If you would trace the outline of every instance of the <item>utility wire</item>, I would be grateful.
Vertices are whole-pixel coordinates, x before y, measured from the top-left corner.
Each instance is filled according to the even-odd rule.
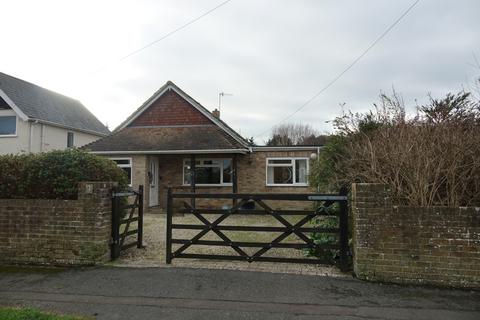
[[[344,69],[338,75],[319,91],[313,96],[304,103],[292,113],[287,116],[268,129],[256,135],[255,138],[259,137],[268,132],[275,126],[287,120],[299,112],[319,96],[334,84],[345,74],[351,69],[374,47],[404,18],[421,0],[416,0],[383,32],[376,40]]]
[[[120,62],[125,60],[132,56],[137,54],[146,49],[152,46],[178,32],[208,15],[233,0],[226,0],[195,18],[191,20],[179,27],[169,32],[157,39],[147,44],[142,47],[131,52],[120,58],[117,62]],[[106,66],[103,66],[92,73],[96,73],[106,68]]]

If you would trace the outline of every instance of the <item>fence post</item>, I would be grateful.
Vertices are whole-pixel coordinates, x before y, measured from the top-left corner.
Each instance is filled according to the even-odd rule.
[[[340,236],[340,269],[344,272],[348,270],[348,211],[348,200],[341,200],[339,204],[340,204],[340,214],[339,218]],[[343,196],[348,196],[348,191],[346,187],[341,187],[339,194]]]
[[[144,189],[143,185],[139,185],[138,195],[139,199],[138,206],[138,227],[137,244],[137,248],[143,248],[143,203]]]
[[[117,187],[112,188],[112,227],[111,234],[112,238],[111,247],[111,259],[114,260],[119,257],[120,252],[119,239],[120,241],[119,226],[120,222],[119,205],[119,198],[115,195],[118,191]]]
[[[168,187],[167,200],[167,205],[166,226],[166,263],[170,265],[172,258],[172,241],[171,243],[172,235],[172,224],[173,208],[172,189]]]

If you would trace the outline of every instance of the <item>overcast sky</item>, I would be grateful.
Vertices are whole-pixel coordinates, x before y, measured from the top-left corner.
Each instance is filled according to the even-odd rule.
[[[223,99],[221,117],[245,137],[256,136],[256,142],[263,142],[266,135],[257,136],[297,109],[343,70],[412,4],[413,0],[396,1],[374,0],[350,1],[328,0],[233,0],[195,23],[139,53],[121,61],[122,57],[162,36],[223,2],[223,0],[103,1],[2,1],[0,71],[15,76],[80,100],[88,108],[103,122],[113,129],[169,79],[210,110],[218,106],[218,93],[222,91],[234,94]],[[460,89],[480,73],[472,66],[474,53],[480,58],[480,0],[423,0],[375,47],[352,70],[289,121],[309,123],[321,131],[332,131],[329,121],[341,112],[340,103],[354,111],[368,110],[377,99],[380,90],[390,91],[393,85],[411,107],[426,100],[428,92],[437,97]]]

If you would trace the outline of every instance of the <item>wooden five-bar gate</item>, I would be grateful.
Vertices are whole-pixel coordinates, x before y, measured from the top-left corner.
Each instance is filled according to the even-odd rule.
[[[338,194],[236,194],[174,193],[169,188],[167,201],[166,246],[166,263],[171,263],[172,259],[183,258],[253,261],[303,263],[328,264],[337,264],[343,270],[348,269],[348,201],[346,189],[342,189]],[[274,248],[323,251],[321,250],[336,250],[339,259],[328,260],[320,258],[293,258],[289,256],[265,256],[267,252]],[[269,226],[247,225],[223,225],[222,222],[233,215],[269,215],[279,222],[279,226]],[[232,241],[224,231],[263,232],[275,233],[280,234],[269,242]],[[278,210],[269,205],[264,201],[299,201],[316,202],[316,207],[313,202],[310,210]],[[221,254],[185,253],[187,249],[196,246],[218,246],[231,247],[237,254]],[[232,199],[233,204],[231,208],[226,209],[202,208],[195,205],[199,199]],[[335,227],[305,226],[318,217],[336,217],[338,222]],[[180,224],[174,223],[174,213],[195,216],[201,224]],[[181,239],[173,237],[173,230],[198,230],[195,236],[188,239]],[[333,235],[335,239],[334,243],[319,243],[312,238],[312,234],[320,234]],[[221,240],[205,240],[204,237],[209,233],[214,233]],[[292,235],[296,236],[301,242],[281,242]],[[289,222],[287,216],[296,216],[300,219],[295,222]],[[243,249],[248,248],[257,248],[253,254],[249,254]],[[214,219],[206,219],[207,215],[216,215]],[[334,203],[337,210],[331,210]],[[181,206],[177,208],[179,201]],[[172,245],[177,246],[174,250]]]
[[[141,249],[143,246],[143,186],[140,185],[138,192],[132,189],[124,191],[114,188],[112,192],[112,211],[111,256],[112,261],[120,256],[120,252],[134,246]],[[132,229],[132,224],[136,225],[136,229]]]

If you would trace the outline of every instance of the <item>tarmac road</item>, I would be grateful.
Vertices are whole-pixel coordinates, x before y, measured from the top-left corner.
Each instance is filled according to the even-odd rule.
[[[351,278],[336,278],[306,275],[278,274],[259,272],[179,268],[132,268],[102,267],[100,268],[74,269],[57,272],[40,272],[36,269],[0,270],[0,305],[6,306],[17,305],[29,306],[51,311],[88,316],[94,319],[238,319],[452,319],[480,319],[480,291],[474,291],[392,285],[364,282]]]

